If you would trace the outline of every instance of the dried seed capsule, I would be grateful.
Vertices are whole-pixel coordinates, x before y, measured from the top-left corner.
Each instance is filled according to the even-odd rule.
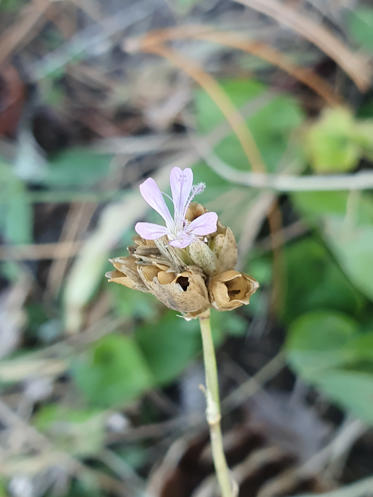
[[[149,292],[147,288],[144,284],[138,273],[137,268],[137,259],[133,256],[126,257],[118,257],[110,260],[116,270],[107,272],[105,276],[110,280],[108,281],[120,284],[129,288],[145,292]]]
[[[235,238],[233,233],[231,229],[222,225],[223,224],[218,223],[218,229],[216,234],[212,238],[211,243],[211,247],[216,256],[217,260],[217,271],[222,272],[234,268],[237,262],[238,254],[237,246]]]
[[[196,240],[187,247],[187,251],[193,263],[201,269],[207,275],[211,275],[215,273],[217,269],[217,259],[213,251],[209,247],[206,243],[200,240]]]
[[[234,270],[229,270],[212,277],[209,282],[209,291],[211,303],[214,307],[220,311],[228,311],[239,307],[244,304],[248,304],[251,296],[256,291],[259,286],[258,282],[254,279],[247,275]]]
[[[143,266],[139,265],[138,270],[139,274],[149,291],[161,301],[165,305],[170,308],[180,312],[187,317],[196,317],[207,310],[210,305],[206,285],[203,277],[199,271],[191,268],[187,271],[179,273],[173,272],[170,268],[160,265]]]

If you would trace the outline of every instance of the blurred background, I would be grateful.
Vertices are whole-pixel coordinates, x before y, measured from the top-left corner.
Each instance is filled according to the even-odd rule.
[[[195,182],[206,182],[206,191],[197,198],[234,230],[239,246],[239,268],[257,279],[261,286],[248,307],[212,315],[222,395],[226,452],[242,497],[270,497],[316,495],[352,497],[373,496],[373,220],[373,94],[372,90],[373,8],[371,1],[345,0],[0,0],[0,497],[85,497],[114,496],[147,497],[216,497],[204,415],[205,400],[198,386],[204,382],[198,321],[186,322],[148,295],[107,283],[103,274],[111,268],[107,258],[126,254],[136,220],[157,220],[138,193],[138,183],[152,175],[167,192],[170,167],[193,167]]]

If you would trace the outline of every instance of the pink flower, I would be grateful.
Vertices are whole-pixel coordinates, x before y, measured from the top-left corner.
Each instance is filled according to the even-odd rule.
[[[140,191],[143,198],[157,213],[161,215],[165,222],[165,226],[144,222],[138,222],[135,227],[136,232],[144,239],[149,240],[155,240],[167,235],[170,245],[180,248],[185,248],[198,238],[213,233],[217,230],[217,214],[213,212],[206,212],[189,223],[185,218],[188,207],[195,195],[202,192],[206,186],[202,183],[193,186],[193,174],[191,168],[182,169],[176,167],[171,170],[170,177],[170,182],[174,212],[174,216],[172,217],[161,192],[156,182],[150,177],[140,185]]]

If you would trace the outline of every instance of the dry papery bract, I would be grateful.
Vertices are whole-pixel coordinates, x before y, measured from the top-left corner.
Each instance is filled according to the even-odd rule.
[[[145,240],[138,236],[134,237],[134,245],[128,248],[130,255],[126,257],[118,257],[110,260],[115,269],[106,275],[110,282],[114,282],[135,290],[151,293],[168,308],[178,311],[187,319],[208,317],[211,306],[221,311],[232,310],[244,304],[248,304],[251,296],[260,285],[254,279],[233,269],[237,261],[237,246],[232,230],[218,222],[218,227],[216,232],[201,239],[196,240],[183,250],[169,245],[167,236],[154,241]],[[186,216],[187,221],[192,221],[207,211],[201,204],[193,203],[189,206]]]

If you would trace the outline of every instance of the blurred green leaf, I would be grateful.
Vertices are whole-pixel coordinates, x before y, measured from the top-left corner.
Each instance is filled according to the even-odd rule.
[[[50,186],[62,187],[77,186],[83,186],[88,187],[93,185],[107,176],[109,172],[110,160],[110,156],[97,153],[86,148],[81,148],[77,147],[68,149],[60,153],[49,161],[48,168],[43,179],[44,183]]]
[[[293,203],[303,216],[308,221],[316,225],[325,216],[334,215],[345,216],[347,207],[348,196],[346,192],[334,192],[325,191],[321,192],[296,192],[291,195]]]
[[[197,320],[187,321],[180,317],[173,311],[169,311],[157,322],[146,325],[137,329],[134,337],[151,371],[154,383],[158,384],[162,384],[174,379],[179,374],[183,371],[190,361],[200,349],[199,325]]]
[[[236,336],[240,336],[244,335],[247,331],[247,323],[246,319],[234,311],[232,312],[219,312],[213,309],[211,311],[211,325],[213,336],[214,344],[217,348],[223,341],[226,335]]]
[[[157,300],[150,294],[138,292],[117,284],[111,284],[107,287],[110,294],[111,294],[114,308],[117,314],[131,318],[139,318],[145,320],[149,320],[155,317],[157,312],[158,304]]]
[[[253,113],[247,120],[248,126],[261,153],[264,161],[270,171],[275,171],[280,160],[289,147],[296,147],[296,143],[289,143],[290,134],[302,123],[303,114],[296,100],[286,96],[271,96],[255,109],[256,99],[264,94],[266,87],[256,81],[235,79],[237,80],[223,80],[218,82],[238,109],[252,101],[253,105]],[[224,116],[215,103],[203,90],[197,90],[195,94],[195,102],[198,130],[202,133],[207,133],[216,127],[216,125],[225,120]],[[248,169],[247,159],[236,136],[232,133],[220,142],[214,150],[224,161],[238,169]]]
[[[14,11],[20,8],[25,2],[25,0],[0,0],[0,8],[1,10],[10,11]]]
[[[373,300],[373,198],[369,193],[323,192],[303,192],[292,195],[294,203],[311,223],[319,226],[326,242],[341,266],[344,272],[355,286],[369,298]],[[356,195],[352,199],[351,195]],[[348,207],[350,199],[350,207]]]
[[[200,2],[197,0],[176,0],[176,2],[174,4],[177,10],[181,12],[181,13],[185,13],[187,12],[195,6],[195,5]]]
[[[338,404],[347,409],[360,418],[369,423],[373,423],[373,412],[372,408],[373,390],[373,371],[369,373],[358,371],[350,371],[342,369],[330,370],[326,375],[317,379],[317,386],[323,390],[328,395],[335,400]]]
[[[6,216],[4,228],[4,236],[8,242],[16,244],[24,244],[31,243],[33,238],[32,234],[33,214],[30,203],[27,200],[23,191],[20,191],[9,195],[8,202],[6,208]]]
[[[357,119],[348,108],[339,108],[329,108],[325,109],[317,121],[311,125],[305,135],[305,148],[309,158],[311,166],[316,172],[321,173],[346,172],[355,168],[362,157],[373,158],[373,119]]]
[[[307,311],[323,308],[338,310],[353,314],[359,313],[363,305],[363,300],[337,265],[323,245],[313,238],[308,238],[299,241],[287,247],[284,252],[286,266],[285,271],[287,278],[281,316],[285,322],[290,323],[293,319]]]
[[[344,314],[331,311],[316,311],[302,316],[295,321],[290,328],[286,346],[288,360],[290,364],[302,377],[316,386],[336,402],[367,422],[373,423],[373,412],[370,401],[373,397],[373,355],[372,351],[373,339],[373,332],[361,333],[357,323]]]
[[[132,445],[127,442],[125,447],[121,448],[117,453],[119,457],[123,459],[127,465],[134,469],[137,469],[143,467],[147,460],[148,456],[148,448],[144,447],[139,444],[134,444]]]
[[[103,338],[92,346],[90,350],[74,361],[72,368],[73,379],[88,401],[95,406],[110,406],[123,404],[141,394],[152,385],[152,378],[144,356],[132,337],[111,335]]]
[[[102,491],[100,487],[98,479],[94,477],[94,472],[86,472],[84,473],[80,472],[78,478],[71,481],[71,485],[64,497],[102,497]]]
[[[80,410],[72,409],[59,404],[51,404],[40,409],[34,418],[34,423],[37,429],[45,433],[48,437],[52,438],[60,449],[69,453],[82,456],[93,455],[97,453],[102,447],[104,442],[104,414],[98,411]]]
[[[353,355],[351,350],[348,346],[357,334],[358,326],[352,319],[341,313],[336,313],[332,311],[323,310],[307,313],[298,318],[290,327],[287,342],[288,359],[293,367],[309,380],[317,378],[321,370],[339,366],[352,359]]]
[[[325,225],[324,233],[330,247],[336,256],[343,269],[355,286],[361,290],[366,296],[373,300],[373,225],[347,227],[343,220],[337,219],[328,219]]]
[[[9,165],[0,161],[0,202],[1,206],[0,213],[0,227],[5,239],[9,243],[20,244],[32,242],[32,234],[33,214],[32,207],[26,197],[26,188],[22,180],[17,177],[11,169]]]
[[[319,173],[334,172],[344,172],[354,169],[357,165],[361,155],[360,147],[353,140],[355,129],[355,123],[352,114],[348,109],[342,108],[335,108],[331,109],[326,109],[321,116],[308,130],[306,137],[306,150],[309,155],[311,166],[313,170]]]
[[[357,44],[370,53],[373,53],[373,7],[358,6],[348,11],[347,22],[347,28],[350,35]]]

